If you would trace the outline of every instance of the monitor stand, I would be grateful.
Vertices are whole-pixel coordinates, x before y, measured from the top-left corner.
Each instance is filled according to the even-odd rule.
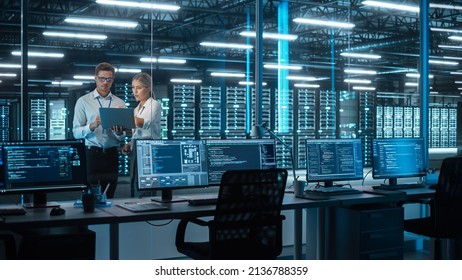
[[[45,193],[35,193],[33,194],[32,195],[32,202],[25,202],[23,203],[23,207],[28,208],[43,208],[58,207],[61,205],[57,202],[51,201],[47,201],[47,194]]]
[[[163,203],[168,203],[183,202],[187,201],[187,199],[183,197],[173,197],[171,189],[163,189],[165,190],[161,190],[161,196],[152,197],[151,200],[151,201]]]

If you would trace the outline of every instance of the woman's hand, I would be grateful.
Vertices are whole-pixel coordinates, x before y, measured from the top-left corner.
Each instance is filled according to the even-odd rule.
[[[129,144],[125,144],[122,148],[122,152],[124,155],[128,155],[131,151],[131,146]]]

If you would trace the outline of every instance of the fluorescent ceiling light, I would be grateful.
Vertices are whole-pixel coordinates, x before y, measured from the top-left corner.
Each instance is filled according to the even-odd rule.
[[[448,39],[458,41],[462,41],[462,36],[449,36]]]
[[[115,70],[116,72],[125,73],[137,73],[141,72],[141,69],[137,69],[123,68],[116,68]]]
[[[83,85],[83,82],[79,81],[53,81],[52,84],[55,85]]]
[[[349,83],[367,84],[370,84],[371,82],[371,80],[363,79],[345,79],[344,82]]]
[[[352,86],[353,90],[361,90],[370,91],[374,91],[377,89],[374,87],[358,86],[353,86],[353,88]]]
[[[271,39],[283,40],[287,40],[292,41],[297,39],[298,37],[297,35],[287,34],[271,33],[263,32],[262,37],[266,39],[266,38]],[[245,31],[238,33],[242,36],[249,37],[256,37],[256,32],[254,31]]]
[[[308,84],[300,83],[296,83],[295,82],[294,87],[303,88],[318,88],[321,86],[318,84]]]
[[[375,75],[378,73],[375,71],[371,70],[355,69],[345,69],[344,71],[345,73],[354,74],[360,74],[371,75]]]
[[[370,59],[379,59],[382,57],[379,55],[371,54],[361,53],[343,52],[339,55],[347,57],[361,58]]]
[[[446,56],[441,57],[444,59],[460,60],[462,60],[462,57],[458,57]]]
[[[420,74],[418,73],[406,73],[406,77],[416,78],[420,78]],[[429,78],[434,78],[434,75],[429,74]]]
[[[193,83],[195,84],[200,83],[203,81],[199,79],[188,79],[176,78],[172,78],[170,81],[170,82],[175,83]]]
[[[84,24],[93,25],[100,25],[114,27],[122,27],[133,28],[137,26],[139,22],[129,21],[108,20],[102,19],[96,19],[82,18],[78,18],[70,17],[72,18],[67,18],[63,21],[70,23]]]
[[[244,44],[229,43],[211,42],[201,42],[200,44],[201,46],[218,47],[227,48],[246,49],[250,49],[254,47],[252,45]]]
[[[286,76],[286,79],[289,80],[306,81],[316,81],[317,79],[317,78],[310,76],[295,76],[290,75]]]
[[[64,57],[64,54],[60,53],[54,53],[36,52],[30,51],[29,53],[28,51],[28,56],[31,57],[45,57],[56,58],[60,58]],[[21,56],[21,51],[14,51],[13,50],[12,55],[17,56]]]
[[[459,71],[455,72],[457,71],[454,71],[450,72],[450,74],[457,75],[462,75],[462,71],[458,72]]]
[[[430,3],[429,6],[430,8],[434,8],[449,9],[458,10],[462,10],[462,6],[458,6],[452,5],[442,4]]]
[[[287,65],[269,64],[264,64],[264,66],[262,67],[269,69],[280,69],[297,70],[301,70],[302,68],[302,66],[294,65]]]
[[[445,32],[456,33],[462,33],[462,30],[453,29],[441,28],[431,27],[430,30],[433,31]]]
[[[345,28],[351,28],[355,27],[355,25],[351,23],[345,22],[329,21],[325,20],[321,20],[304,18],[296,18],[292,20],[298,23],[315,25],[320,26],[332,27]]]
[[[438,45],[439,48],[443,48],[458,49],[462,49],[462,46],[445,45],[444,45]]]
[[[0,73],[0,77],[16,77],[17,75],[18,74],[12,73]]]
[[[58,32],[49,32],[47,31],[42,34],[46,36],[59,37],[70,38],[87,39],[102,40],[106,40],[108,36],[104,35],[92,34],[76,33]]]
[[[238,84],[243,85],[247,85],[252,86],[256,84],[254,82],[246,81],[239,81]],[[267,84],[266,82],[262,82],[262,86],[266,86]]]
[[[407,82],[406,81],[405,86],[412,86],[413,87],[418,86],[418,83],[412,82]]]
[[[154,58],[146,57],[144,58],[140,58],[141,63],[142,62],[153,63],[165,63],[178,64],[182,64],[186,63],[186,60],[184,59],[165,58]]]
[[[87,75],[74,75],[73,77],[74,79],[87,80],[94,80],[95,78],[95,76]]]
[[[413,12],[414,12],[418,13],[420,9],[416,6],[412,6],[396,4],[391,3],[387,2],[375,1],[363,1],[362,4],[365,5],[383,8],[394,9],[402,11]]]
[[[0,63],[0,68],[21,68],[21,64],[12,64],[4,63]],[[35,69],[38,67],[35,65],[28,65],[28,69]]]
[[[436,60],[431,60],[430,58],[429,63],[431,64],[448,65],[454,66],[459,64],[460,63],[452,61]]]
[[[173,5],[157,4],[149,3],[137,2],[123,1],[103,0],[96,0],[96,3],[100,4],[109,5],[140,8],[155,9],[161,10],[176,11],[180,9],[180,7],[178,6]]]
[[[462,81],[455,81],[454,83],[458,84],[462,84]]]
[[[222,72],[213,72],[212,71],[211,76],[220,77],[238,77],[242,78],[246,76],[245,75],[244,73],[238,73]]]

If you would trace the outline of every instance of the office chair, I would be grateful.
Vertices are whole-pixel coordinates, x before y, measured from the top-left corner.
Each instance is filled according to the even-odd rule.
[[[410,232],[435,239],[434,254],[434,259],[441,259],[441,239],[452,239],[462,237],[462,156],[444,158],[441,166],[440,173],[435,191],[435,198],[429,201],[430,207],[430,217],[404,220],[404,230]]]
[[[2,258],[8,260],[17,259],[17,253],[16,242],[14,237],[13,234],[4,233],[0,233],[0,247],[3,248],[3,252],[0,252],[0,254]]]
[[[222,177],[216,209],[213,220],[207,222],[199,219],[182,219],[178,226],[176,236],[177,251],[194,259],[274,259],[282,252],[282,222],[285,217],[280,214],[287,178],[287,171],[283,169],[268,169],[266,170],[237,170],[225,172]],[[189,222],[202,226],[207,226],[209,231],[208,241],[202,242],[185,242],[185,232]]]

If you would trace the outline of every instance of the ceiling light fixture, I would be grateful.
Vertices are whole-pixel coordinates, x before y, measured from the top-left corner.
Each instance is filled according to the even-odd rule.
[[[95,76],[87,75],[74,75],[73,77],[74,79],[83,80],[94,80],[95,78]]]
[[[0,63],[0,68],[21,68],[21,64],[12,64],[4,63]],[[28,65],[28,69],[35,69],[38,67],[35,65]]]
[[[418,13],[420,9],[416,6],[412,6],[396,4],[386,2],[374,1],[363,1],[362,4],[364,5],[377,7],[384,8],[399,10],[401,11],[414,12]]]
[[[448,39],[458,41],[462,41],[462,36],[449,36]]]
[[[346,22],[340,22],[334,21],[322,20],[303,18],[296,18],[292,20],[297,23],[308,24],[313,25],[330,27],[347,28],[351,28],[355,27],[355,24],[350,23]]]
[[[0,77],[16,77],[17,75],[18,74],[12,73],[0,73]]]
[[[182,64],[186,63],[186,60],[184,59],[165,58],[154,58],[146,57],[144,58],[140,58],[141,63],[142,62],[151,63],[165,63],[178,64]]]
[[[438,45],[439,48],[443,48],[456,49],[462,49],[462,46],[448,45]]]
[[[459,64],[460,63],[452,61],[436,60],[431,60],[430,58],[429,63],[431,64],[448,65],[455,66]]]
[[[161,10],[176,11],[180,9],[180,7],[178,6],[172,5],[158,4],[148,3],[138,2],[124,1],[104,0],[96,0],[96,3],[101,4],[107,5],[111,5],[127,7],[141,8],[154,9]]]
[[[462,10],[462,6],[458,6],[452,5],[442,4],[430,3],[429,6],[430,8],[434,8],[449,9],[458,10]]]
[[[188,79],[176,78],[172,78],[170,81],[170,82],[175,83],[187,83],[185,84],[191,83],[195,84],[202,83],[202,80],[198,79]]]
[[[288,65],[270,64],[264,64],[263,67],[267,69],[280,69],[297,70],[301,70],[302,68],[302,66],[294,65]]]
[[[237,77],[241,78],[245,77],[245,74],[243,73],[239,73],[223,72],[211,72],[211,76],[218,77]]]
[[[407,82],[406,81],[405,86],[412,86],[413,87],[418,86],[418,83],[412,82]]]
[[[359,53],[347,52],[343,52],[339,54],[342,56],[349,57],[359,58],[370,59],[379,59],[382,57],[379,55],[371,54]]]
[[[353,86],[353,88],[352,86],[353,90],[358,90],[371,91],[375,91],[376,89],[375,87],[371,87],[359,86]]]
[[[138,73],[142,71],[141,69],[125,68],[116,68],[115,70],[116,72],[125,73]]]
[[[345,79],[344,82],[349,83],[367,84],[370,84],[371,82],[371,80],[363,79]]]
[[[316,77],[308,76],[295,76],[290,75],[286,76],[287,81],[288,80],[305,81],[316,81],[317,79]]]
[[[42,35],[53,37],[73,38],[84,39],[104,40],[106,40],[108,36],[104,35],[92,34],[76,33],[56,32],[50,32],[46,31],[42,33],[44,34]]]
[[[453,29],[441,28],[431,27],[430,30],[433,31],[445,32],[456,33],[462,33],[462,30]]]
[[[344,71],[345,73],[354,74],[360,74],[371,75],[375,75],[378,73],[375,71],[371,70],[355,69],[345,69]]]
[[[300,83],[296,83],[295,82],[294,87],[303,88],[318,88],[321,86],[318,84],[308,84]]]
[[[83,82],[79,81],[53,81],[52,84],[55,85],[83,85]]]
[[[239,81],[238,84],[243,85],[247,85],[252,86],[256,84],[254,82],[246,81]],[[265,86],[268,84],[266,82],[262,82],[262,85]]]
[[[60,53],[54,53],[36,52],[30,51],[29,53],[28,51],[28,56],[31,57],[43,57],[56,58],[60,58],[64,57],[64,54]],[[14,51],[13,50],[12,55],[17,56],[21,56],[22,54],[22,52],[20,51]]]
[[[406,73],[406,77],[415,78],[420,78],[420,74],[418,73]],[[434,75],[429,74],[429,78],[434,78]]]
[[[200,44],[201,46],[216,47],[228,48],[243,49],[250,49],[254,47],[251,45],[245,44],[229,43],[211,42],[201,42]]]
[[[287,34],[271,33],[263,32],[263,34],[262,35],[264,39],[270,39],[285,40],[292,41],[297,39],[298,37],[297,35]],[[250,37],[256,37],[256,32],[254,31],[243,31],[239,33],[241,36]]]
[[[138,22],[130,21],[107,20],[103,19],[99,19],[79,18],[69,17],[64,20],[65,22],[72,23],[82,24],[95,25],[100,25],[114,27],[122,27],[133,28],[137,26],[138,26]]]

